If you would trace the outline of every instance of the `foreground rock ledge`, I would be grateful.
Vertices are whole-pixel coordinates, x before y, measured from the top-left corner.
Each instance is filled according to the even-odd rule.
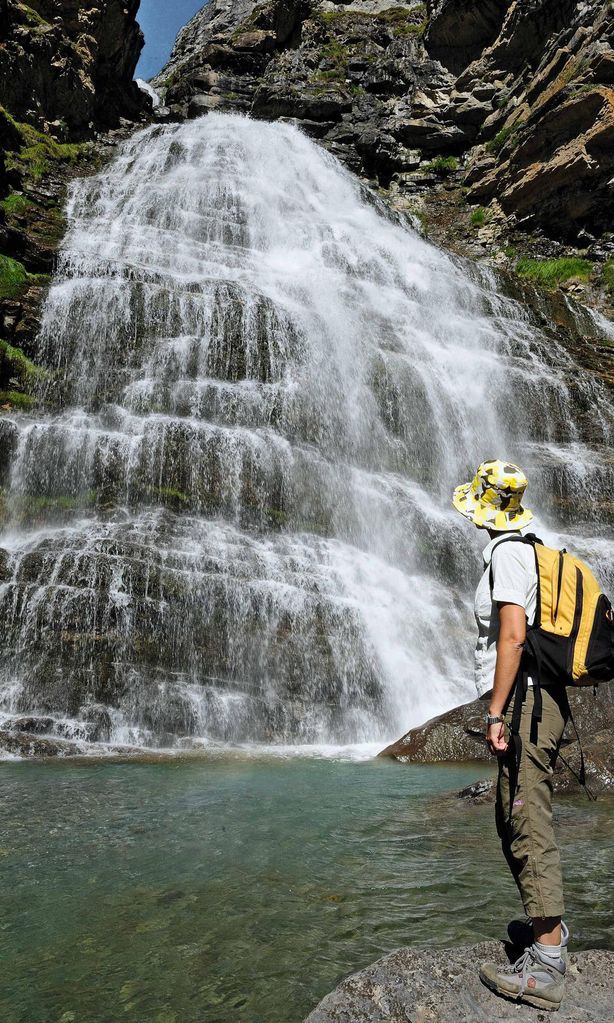
[[[503,943],[491,941],[450,949],[415,950],[410,948],[398,949],[344,981],[316,1007],[304,1023],[429,1023],[491,1023],[495,1020],[535,1021],[552,1020],[556,1023],[605,1023],[614,1019],[614,951],[592,950],[572,955],[568,969],[566,997],[557,1014],[502,999],[491,992],[479,981],[476,965],[485,960],[506,961]]]

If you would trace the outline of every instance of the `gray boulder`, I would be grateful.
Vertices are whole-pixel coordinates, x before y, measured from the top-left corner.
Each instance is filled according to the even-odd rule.
[[[327,995],[307,1018],[306,1023],[492,1023],[496,1020],[537,1021],[545,1019],[547,1014],[527,1005],[520,1005],[496,996],[479,981],[477,965],[485,960],[506,961],[503,943],[492,941],[450,949],[424,949],[400,948],[342,982],[331,994]],[[605,1023],[614,1019],[614,951],[591,950],[571,955],[565,1000],[556,1015],[556,1023]]]
[[[488,705],[487,701],[477,699],[442,714],[411,730],[381,751],[380,756],[389,756],[405,763],[419,762],[426,763],[479,760],[492,761],[484,740],[484,718]],[[597,783],[598,762],[606,773],[611,772],[611,766],[604,752],[608,747],[607,735],[611,737],[614,730],[614,685],[602,684],[595,694],[591,688],[568,688],[568,694],[571,708],[583,745],[588,752],[592,750],[591,739],[599,733],[602,738],[595,745],[595,771],[591,779]],[[568,725],[563,748],[569,743],[570,762],[574,766],[579,755],[576,751],[576,736],[572,726]],[[603,787],[599,783],[598,788],[601,792],[612,783],[606,783]]]

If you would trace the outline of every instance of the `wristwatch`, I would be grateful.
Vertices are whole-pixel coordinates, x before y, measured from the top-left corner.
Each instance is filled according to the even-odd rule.
[[[490,714],[486,716],[486,723],[488,727],[497,723],[502,723],[504,718],[500,715],[490,715]]]

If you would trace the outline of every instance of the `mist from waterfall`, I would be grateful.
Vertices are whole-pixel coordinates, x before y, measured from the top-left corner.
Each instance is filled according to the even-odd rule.
[[[69,227],[46,304],[39,341],[41,362],[47,367],[39,411],[0,419],[1,437],[10,450],[8,524],[0,539],[0,708],[6,723],[27,714],[52,734],[147,746],[187,746],[210,741],[279,744],[344,744],[383,741],[472,696],[472,596],[480,537],[450,508],[450,492],[487,457],[520,462],[532,481],[527,496],[551,539],[573,526],[577,553],[590,557],[604,582],[614,582],[612,531],[594,491],[612,493],[612,408],[598,387],[519,305],[499,295],[489,274],[442,253],[388,214],[335,159],[291,126],[213,113],[185,124],[148,127],[123,144],[114,161],[96,176],[75,182],[68,206]]]

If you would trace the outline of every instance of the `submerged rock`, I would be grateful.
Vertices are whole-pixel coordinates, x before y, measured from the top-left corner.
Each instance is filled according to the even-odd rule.
[[[0,730],[0,754],[7,754],[23,758],[38,759],[45,759],[58,757],[77,756],[83,753],[83,746],[72,742],[54,737],[45,736],[32,732]]]
[[[493,777],[475,782],[464,788],[458,792],[458,798],[467,800],[473,804],[480,804],[494,801],[496,789],[496,781]]]
[[[503,943],[491,941],[449,949],[424,949],[400,948],[342,982],[331,994],[327,995],[307,1018],[306,1023],[439,1023],[491,1023],[495,1020],[536,1021],[547,1015],[527,1005],[519,1005],[495,995],[480,982],[477,971],[480,962],[492,960],[505,962],[506,957]],[[603,1023],[614,1018],[614,951],[590,950],[572,955],[568,970],[565,1000],[556,1015],[556,1023]]]

